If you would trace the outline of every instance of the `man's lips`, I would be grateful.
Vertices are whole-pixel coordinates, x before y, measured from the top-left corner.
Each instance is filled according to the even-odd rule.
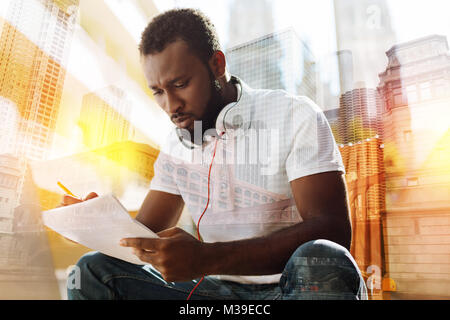
[[[175,124],[180,128],[187,128],[191,122],[192,118],[191,116],[187,115],[185,116],[179,117],[174,119]]]

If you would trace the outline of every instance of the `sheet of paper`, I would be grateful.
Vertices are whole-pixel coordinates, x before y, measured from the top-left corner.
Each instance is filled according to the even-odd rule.
[[[123,247],[119,245],[120,239],[128,237],[135,237],[156,238],[158,236],[148,228],[131,217],[119,201],[114,195],[109,194],[77,204],[54,209],[43,212],[43,220],[44,224],[58,233],[67,238],[83,245],[91,249],[122,260],[141,265],[145,263],[140,260],[132,253],[132,249],[128,247]]]

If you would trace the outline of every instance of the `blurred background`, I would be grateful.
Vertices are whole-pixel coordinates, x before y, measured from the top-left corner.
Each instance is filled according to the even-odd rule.
[[[70,242],[43,226],[40,212],[58,206],[63,193],[55,182],[62,181],[75,194],[83,196],[92,191],[102,194],[113,192],[134,217],[147,193],[160,147],[173,125],[156,104],[141,72],[137,47],[143,30],[154,15],[175,7],[197,7],[210,17],[217,29],[230,72],[255,88],[283,89],[295,94],[308,96],[317,103],[327,117],[344,160],[353,227],[352,252],[367,282],[371,299],[450,299],[450,59],[448,40],[450,36],[449,2],[445,0],[318,0],[313,2],[304,0],[219,0],[1,0],[0,5],[0,299],[66,299],[66,277],[79,257],[91,249]],[[190,232],[194,228],[186,210],[178,224]]]

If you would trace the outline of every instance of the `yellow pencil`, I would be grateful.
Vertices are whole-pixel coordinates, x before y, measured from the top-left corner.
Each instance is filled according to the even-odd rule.
[[[67,188],[60,182],[58,181],[57,183],[60,188],[64,190],[67,194],[76,198],[79,198],[76,196]]]

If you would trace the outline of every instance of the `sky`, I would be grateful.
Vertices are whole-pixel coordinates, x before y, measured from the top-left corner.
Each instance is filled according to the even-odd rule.
[[[277,0],[272,2],[275,28],[274,32],[291,26],[304,39],[308,41],[317,61],[324,61],[323,57],[332,54],[336,51],[336,45],[334,23],[334,9],[332,0]],[[388,0],[393,27],[395,31],[398,43],[404,42],[431,34],[438,34],[445,35],[450,41],[450,20],[447,15],[450,10],[450,0]],[[100,55],[96,44],[92,42],[84,31],[78,28],[74,36],[71,55],[68,65],[68,71],[72,75],[90,91],[94,91],[99,88],[108,85],[111,79],[123,80],[122,71],[111,58]],[[226,49],[229,25],[232,21],[229,15],[229,8],[232,0],[152,0],[160,12],[177,6],[182,7],[197,7],[206,13],[215,24],[223,45]],[[132,47],[139,42],[140,36],[148,20],[133,4],[135,0],[108,0],[104,2],[117,19],[117,23],[129,33],[134,43]],[[128,92],[135,93],[139,114],[143,112],[157,112],[158,108],[143,93],[134,83],[129,81],[125,86],[131,88]],[[163,122],[159,121],[160,117],[155,114],[152,118],[159,119],[151,126],[141,120],[145,117],[134,117],[133,122],[158,144],[162,143],[161,135],[154,136],[155,128],[161,129]],[[0,5],[0,17],[5,17],[7,7],[12,0],[1,0]],[[323,77],[332,77],[336,72],[328,66],[324,66]],[[100,60],[105,67],[95,68]],[[83,55],[85,59],[76,59]]]
[[[275,29],[282,29],[291,25],[299,35],[306,37],[311,41],[311,46],[318,57],[325,55],[335,50],[336,46],[334,36],[334,17],[332,0],[278,0],[272,1],[274,10]],[[390,10],[393,27],[399,42],[404,42],[435,33],[447,36],[450,40],[450,19],[448,18],[450,10],[450,1],[446,0],[388,0],[387,3]],[[153,0],[160,12],[176,6],[185,7],[197,7],[206,13],[213,21],[222,39],[227,39],[228,7],[233,0],[218,0],[214,1],[204,0]]]
[[[335,53],[337,49],[333,0],[272,0],[274,24],[274,32],[292,27],[301,38],[307,42],[314,55],[320,74],[321,82],[330,84],[330,90],[334,95],[338,95],[340,90],[337,77],[338,69],[335,58]],[[395,32],[396,42],[391,45],[405,42],[433,34],[445,35],[450,42],[450,20],[448,16],[450,9],[450,0],[386,0],[390,13],[392,26]],[[212,20],[215,25],[223,47],[227,49],[228,31],[232,18],[229,13],[229,8],[234,0],[217,0],[213,1],[203,0],[154,0],[155,5],[161,12],[176,7],[194,7],[200,9]]]

